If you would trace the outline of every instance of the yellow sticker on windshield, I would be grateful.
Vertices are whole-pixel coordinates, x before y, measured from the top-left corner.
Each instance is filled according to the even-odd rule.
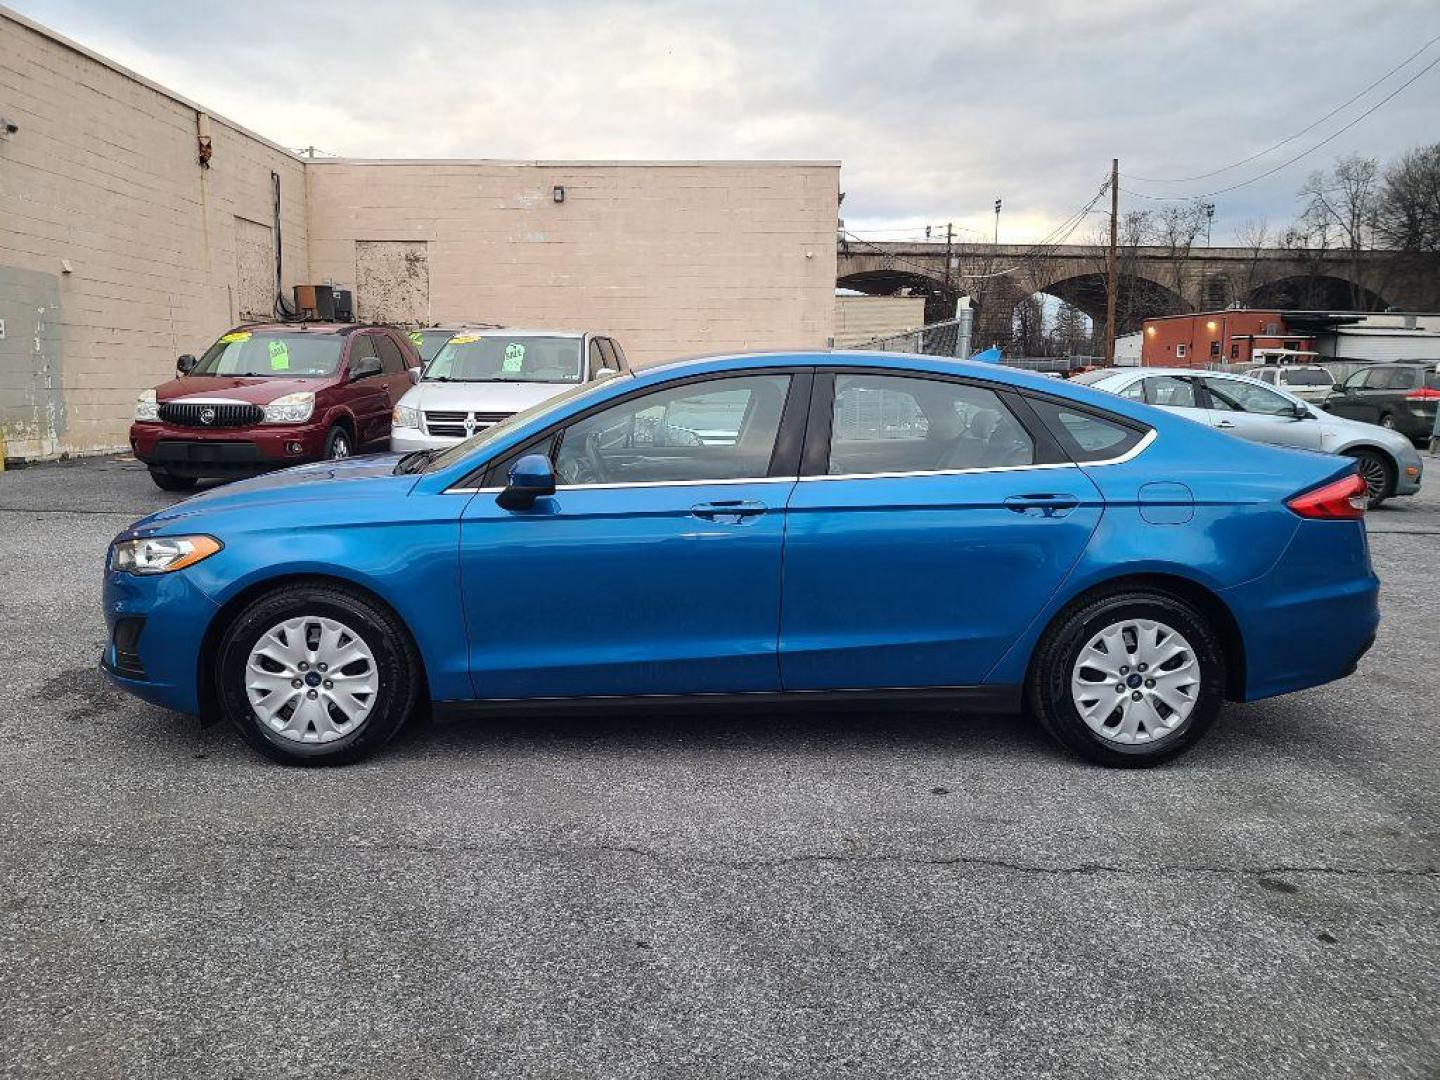
[[[468,344],[481,340],[481,336],[473,334],[462,334],[450,338],[447,344],[454,345]]]
[[[251,336],[251,332],[236,332],[228,333],[219,339],[220,343],[225,344],[247,341]]]
[[[290,366],[287,343],[282,340],[273,340],[268,343],[270,366],[273,371],[288,370]]]
[[[502,370],[506,372],[518,372],[522,370],[525,351],[524,345],[517,342],[512,342],[506,345],[502,366]]]
[[[418,348],[423,347],[424,341],[423,335],[419,332],[409,332],[407,336],[412,343]]]

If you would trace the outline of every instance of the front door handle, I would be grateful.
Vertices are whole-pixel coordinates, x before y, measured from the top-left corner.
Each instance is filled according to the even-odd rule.
[[[1222,429],[1232,429],[1237,426],[1231,421],[1224,419],[1218,420],[1215,426]]]
[[[1080,500],[1073,495],[1060,493],[1034,493],[1008,497],[1005,501],[1006,508],[1016,513],[1036,515],[1048,518],[1056,518],[1063,517],[1079,505]]]
[[[742,500],[722,500],[694,505],[690,512],[692,516],[705,520],[723,524],[740,525],[754,520],[767,512],[768,508],[764,503]]]

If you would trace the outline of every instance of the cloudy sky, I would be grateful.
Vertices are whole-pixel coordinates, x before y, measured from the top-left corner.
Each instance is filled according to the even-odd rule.
[[[351,156],[534,158],[814,158],[841,160],[847,226],[856,230],[906,230],[945,222],[989,236],[994,198],[1004,197],[1001,240],[1035,241],[1090,199],[1117,155],[1124,175],[1189,178],[1235,162],[1303,129],[1440,35],[1437,0],[1264,0],[1200,4],[1189,0],[1104,0],[976,3],[963,0],[654,2],[425,0],[301,4],[291,0],[214,4],[157,0],[6,0],[24,13],[283,144]],[[1237,190],[1214,195],[1216,244],[1247,218],[1289,221],[1306,173],[1347,152],[1387,159],[1412,146],[1440,140],[1440,69],[1438,65],[1380,109],[1299,162]],[[1356,104],[1270,155],[1205,180],[1171,184],[1122,179],[1122,189],[1164,195],[1199,195],[1256,177],[1337,131],[1440,55],[1439,40]],[[1077,240],[1101,226],[1097,215],[1076,231]],[[1160,205],[1127,195],[1126,206]]]

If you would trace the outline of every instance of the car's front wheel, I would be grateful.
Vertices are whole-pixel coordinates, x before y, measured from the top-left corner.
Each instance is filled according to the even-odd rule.
[[[324,448],[324,457],[329,460],[341,460],[349,457],[354,453],[350,435],[347,429],[340,425],[336,425],[330,429],[327,435]]]
[[[1173,758],[1194,744],[1215,719],[1223,698],[1226,672],[1223,651],[1211,623],[1188,603],[1160,591],[1126,590],[1100,596],[1062,615],[1044,634],[1033,658],[1027,689],[1027,700],[1045,729],[1061,743],[1089,759],[1108,766],[1141,768]]]
[[[162,490],[169,492],[178,492],[192,490],[197,482],[196,478],[176,475],[160,469],[150,468],[149,475],[155,485]]]
[[[414,707],[420,688],[419,662],[408,634],[398,618],[363,593],[337,584],[302,584],[280,588],[251,602],[225,630],[218,653],[216,683],[221,710],[255,749],[281,762],[305,765],[333,765],[353,762],[379,749],[396,734]]]

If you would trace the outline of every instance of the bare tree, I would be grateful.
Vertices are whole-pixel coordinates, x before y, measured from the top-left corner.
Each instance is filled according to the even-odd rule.
[[[1375,225],[1375,232],[1380,242],[1393,249],[1409,252],[1440,252],[1440,143],[1412,150],[1385,169],[1380,187]]]
[[[1205,203],[1198,200],[1189,203],[1169,204],[1152,217],[1152,235],[1156,244],[1166,249],[1171,266],[1173,290],[1183,298],[1184,292],[1182,271],[1184,262],[1189,255],[1195,240],[1205,229],[1206,221]]]
[[[1379,165],[1375,159],[1349,155],[1338,159],[1330,172],[1314,172],[1299,192],[1305,204],[1296,225],[1311,242],[1319,238],[1321,250],[1338,249],[1348,272],[1352,307],[1362,311],[1367,305],[1367,283],[1373,276],[1362,255],[1375,249],[1376,232],[1379,215]]]
[[[1020,355],[1030,357],[1044,355],[1046,345],[1044,319],[1044,308],[1041,298],[1037,295],[1031,295],[1016,305],[1014,315],[1014,330],[1012,340],[1013,345]]]
[[[1245,220],[1236,230],[1236,238],[1239,245],[1247,253],[1245,272],[1239,299],[1246,303],[1256,287],[1259,267],[1263,251],[1274,242],[1267,220],[1263,218]]]

